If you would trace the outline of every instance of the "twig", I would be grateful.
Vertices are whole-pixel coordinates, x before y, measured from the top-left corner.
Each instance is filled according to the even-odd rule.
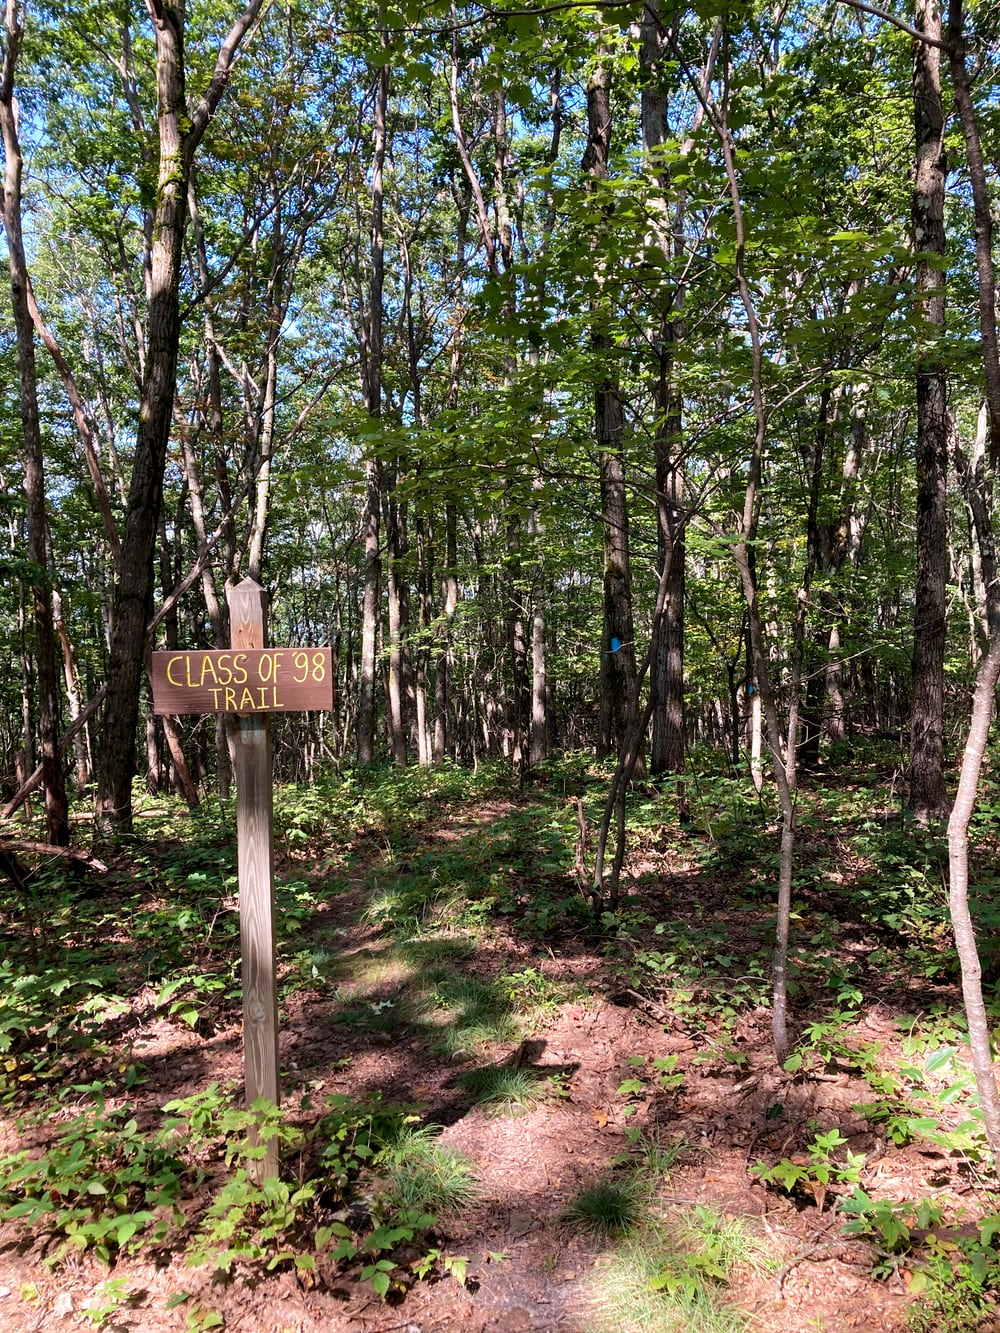
[[[827,1236],[838,1223],[839,1219],[834,1215],[833,1220],[826,1226],[818,1230],[799,1252],[786,1262],[778,1274],[776,1280],[776,1299],[782,1299],[784,1282],[791,1271],[803,1262],[813,1257],[820,1250],[824,1248],[833,1249],[832,1245],[821,1246],[819,1242],[823,1237]]]
[[[632,997],[657,1014],[662,1020],[667,1021],[671,1020],[675,1016],[652,1000],[629,988],[624,988],[624,993]]]

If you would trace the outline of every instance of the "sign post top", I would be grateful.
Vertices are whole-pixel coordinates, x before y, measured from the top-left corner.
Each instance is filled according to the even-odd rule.
[[[282,711],[308,710],[331,711],[334,701],[334,665],[331,647],[272,648],[266,646],[266,592],[254,579],[248,578],[227,589],[231,623],[231,649],[223,650],[162,651],[151,654],[151,677],[155,714],[228,713],[244,716]]]
[[[238,584],[227,587],[227,598],[230,610],[231,630],[231,643],[234,648],[256,649],[265,647],[265,632],[267,595],[263,587],[252,578],[247,577]]]

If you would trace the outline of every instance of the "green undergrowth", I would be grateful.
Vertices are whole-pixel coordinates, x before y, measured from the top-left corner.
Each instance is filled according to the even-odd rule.
[[[36,1246],[44,1264],[55,1268],[86,1252],[112,1266],[122,1255],[182,1253],[190,1266],[206,1265],[221,1273],[292,1269],[301,1274],[351,1272],[381,1295],[407,1287],[417,1275],[414,1254],[424,1277],[436,1266],[426,1256],[441,1257],[435,1229],[478,1197],[478,1182],[472,1163],[438,1143],[433,1130],[404,1108],[383,1107],[377,1098],[327,1097],[318,1115],[304,1102],[294,1118],[261,1101],[245,1112],[234,1107],[231,1093],[213,1084],[200,1094],[166,1103],[157,1122],[142,1126],[131,1103],[110,1106],[95,1088],[75,1090],[91,1099],[61,1124],[42,1152],[27,1147],[0,1159],[0,1221],[12,1225],[22,1245]],[[281,1176],[257,1183],[257,1166],[270,1142],[277,1142],[284,1166]],[[22,1134],[38,1133],[39,1116],[21,1123]]]
[[[750,1326],[749,1316],[733,1305],[730,1288],[741,1269],[765,1273],[773,1264],[761,1239],[755,1236],[743,1219],[724,1216],[710,1206],[663,1203],[671,1171],[678,1159],[690,1151],[681,1143],[651,1139],[638,1130],[628,1133],[629,1149],[606,1173],[574,1195],[563,1212],[565,1225],[584,1232],[605,1251],[588,1283],[593,1319],[588,1325],[589,1333],[617,1333],[624,1329],[648,1329],[652,1333],[693,1333],[694,1329],[718,1333],[735,1333]]]
[[[617,1090],[630,1134],[702,1076],[747,1077],[767,1022],[777,869],[777,809],[768,787],[759,798],[744,775],[693,767],[683,780],[636,785],[630,794],[621,910],[596,922],[577,874],[579,800],[588,826],[588,866],[608,773],[576,755],[547,763],[519,789],[504,769],[358,770],[275,791],[279,1002],[321,1001],[341,1041],[412,1042],[449,1066],[452,1096],[489,1114],[518,1114],[558,1103],[571,1094],[569,1075],[536,1064],[533,1044],[569,1001],[586,1009],[599,991],[695,1038],[685,1058],[635,1056]],[[0,881],[0,1100],[30,1147],[1,1164],[7,1219],[53,1259],[87,1249],[107,1259],[166,1246],[217,1266],[350,1272],[387,1294],[420,1276],[462,1275],[463,1256],[448,1254],[442,1226],[475,1202],[472,1168],[444,1150],[432,1127],[358,1100],[310,1108],[252,1125],[216,1090],[161,1117],[148,1096],[140,1036],[154,1026],[211,1064],[205,1041],[239,1021],[239,935],[233,802],[209,801],[190,819],[171,801],[150,802],[100,881],[49,865],[35,872],[24,894]],[[788,1146],[756,1161],[759,1183],[803,1207],[834,1215],[873,1251],[878,1276],[903,1276],[914,1297],[914,1327],[948,1327],[950,1290],[988,1313],[997,1288],[989,1196],[978,1215],[933,1214],[934,1200],[878,1198],[849,1134],[864,1130],[888,1152],[934,1147],[978,1179],[987,1159],[967,1059],[946,901],[946,849],[941,830],[917,828],[888,802],[878,763],[860,749],[854,769],[829,785],[814,775],[799,790],[789,987],[795,1043],[784,1074],[804,1096],[816,1078],[845,1075],[866,1085],[847,1125],[793,1123],[779,1095],[769,1109]],[[607,1305],[607,1326],[737,1328],[741,1317],[726,1305],[726,1272],[751,1259],[715,1260],[726,1226],[658,1207],[636,1171],[616,1163],[572,1201],[565,1220],[607,1246],[611,1286],[643,1298],[627,1316]],[[988,778],[973,837],[973,905],[982,944],[989,1012],[1000,1030],[997,795]],[[281,1183],[255,1186],[249,1128],[278,1137],[286,1167]],[[873,1006],[896,1019],[887,1041],[862,1040],[857,1029]],[[588,955],[573,984],[560,979],[561,955]],[[656,1181],[670,1168],[659,1144],[644,1173]],[[361,906],[363,939],[344,908],[345,894]],[[295,1073],[300,1095],[315,1071]]]

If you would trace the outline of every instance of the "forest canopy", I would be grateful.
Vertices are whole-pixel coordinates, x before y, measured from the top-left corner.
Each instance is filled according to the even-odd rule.
[[[252,4],[239,19],[215,5],[150,5],[146,13],[121,7],[8,6],[4,54],[5,224],[13,276],[0,382],[5,401],[0,452],[7,551],[0,620],[12,667],[0,683],[2,775],[9,798],[102,688],[104,724],[76,732],[72,779],[81,794],[96,775],[106,823],[128,824],[132,776],[188,791],[228,782],[225,741],[213,718],[153,723],[143,682],[145,649],[229,647],[225,586],[250,574],[270,589],[273,643],[334,646],[335,707],[280,720],[277,771],[297,779],[342,756],[426,764],[506,755],[523,768],[555,749],[617,753],[651,686],[648,763],[653,773],[679,771],[691,746],[717,747],[739,764],[761,733],[746,589],[751,589],[779,710],[796,709],[802,760],[855,734],[914,735],[915,804],[940,815],[943,740],[962,728],[977,663],[989,641],[990,566],[978,537],[996,451],[982,328],[995,152],[995,18],[990,7],[876,14],[857,6],[563,5],[505,11],[443,5],[350,7],[334,18],[316,7]]]

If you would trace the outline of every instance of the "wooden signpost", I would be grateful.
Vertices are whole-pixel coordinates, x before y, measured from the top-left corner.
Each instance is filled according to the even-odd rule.
[[[273,828],[273,785],[270,712],[333,708],[332,651],[328,648],[268,648],[266,644],[265,593],[253,579],[246,579],[228,591],[231,625],[231,650],[152,653],[153,712],[163,714],[219,712],[235,714],[234,764],[237,793],[237,825],[246,1103],[250,1107],[260,1096],[277,1105],[280,1099],[274,920]],[[256,1174],[259,1181],[278,1175],[277,1144],[272,1139]]]

